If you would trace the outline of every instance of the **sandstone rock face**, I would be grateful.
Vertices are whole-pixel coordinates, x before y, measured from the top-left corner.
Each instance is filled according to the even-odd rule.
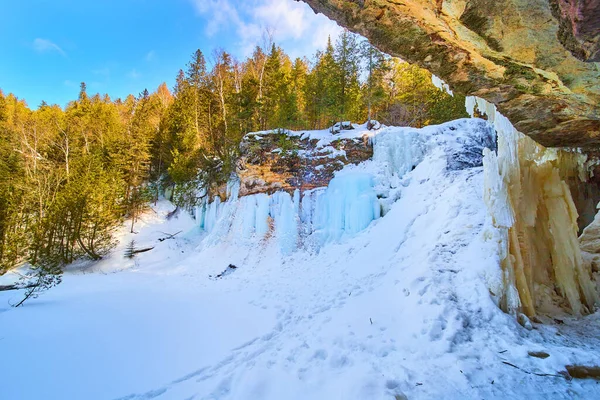
[[[336,171],[340,170],[347,164],[357,164],[372,157],[373,149],[369,139],[369,134],[363,129],[349,130],[334,135],[324,130],[318,138],[301,132],[281,131],[271,131],[247,134],[240,145],[241,155],[236,172],[240,180],[240,196],[262,193],[270,194],[282,190],[292,194],[296,189],[307,190],[319,187],[326,187]]]
[[[553,14],[559,21],[559,38],[561,42],[573,55],[582,60],[600,62],[600,0],[550,0]]]
[[[496,105],[499,111],[511,121],[517,129],[547,147],[583,147],[591,150],[600,146],[600,64],[593,62],[585,62],[573,56],[592,61],[596,59],[599,33],[598,0],[303,0],[317,12],[321,12],[345,27],[364,36],[383,51],[425,68],[445,81],[458,93],[480,97]]]

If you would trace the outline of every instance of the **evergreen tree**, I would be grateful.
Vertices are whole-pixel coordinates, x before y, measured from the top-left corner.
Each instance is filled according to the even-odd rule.
[[[307,112],[310,123],[310,127],[314,129],[319,129],[325,125],[330,125],[339,118],[338,105],[340,89],[339,69],[334,56],[335,51],[329,36],[325,52],[317,52],[316,57],[316,62],[312,70],[307,77],[305,89],[305,94],[307,101]]]
[[[172,95],[163,82],[153,94],[146,89],[138,96],[112,100],[108,95],[88,94],[86,84],[82,82],[78,97],[64,108],[42,102],[36,110],[31,110],[23,100],[0,91],[0,274],[22,262],[29,262],[35,270],[35,287],[44,288],[58,281],[63,266],[79,258],[100,259],[113,245],[113,230],[126,218],[130,218],[132,232],[136,220],[149,200],[149,187],[156,202],[161,188],[172,187],[177,205],[192,206],[202,196],[215,193],[230,177],[235,168],[240,141],[246,133],[260,129],[291,128],[321,128],[346,119],[360,122],[380,117],[389,124],[422,126],[464,116],[464,97],[449,95],[433,86],[428,72],[397,60],[388,60],[370,45],[359,46],[355,36],[345,30],[333,45],[330,37],[324,51],[318,52],[312,60],[298,59],[293,61],[268,38],[246,61],[236,61],[223,50],[215,52],[210,72],[201,50],[195,51],[185,69],[178,72]],[[360,64],[365,66],[364,78],[361,82]]]
[[[191,108],[194,132],[189,132],[195,136],[192,140],[196,143],[190,148],[207,146],[208,137],[212,136],[211,116],[214,110],[211,107],[212,95],[210,85],[210,80],[206,68],[206,62],[201,50],[197,50],[192,57],[187,70],[182,93],[176,93],[176,97],[180,97],[186,107]]]
[[[153,183],[154,187],[154,198],[155,204],[158,200],[159,194],[162,187],[162,179],[165,173],[164,166],[165,160],[169,160],[169,139],[166,135],[165,129],[163,129],[163,121],[165,121],[165,115],[168,108],[173,103],[173,98],[166,84],[162,83],[157,89],[155,93],[151,94],[152,100],[156,106],[156,114],[152,124],[155,131],[152,139],[151,146],[151,154],[150,179]]]
[[[239,133],[243,134],[254,131],[259,130],[259,120],[258,116],[260,107],[259,92],[259,82],[256,78],[252,65],[253,63],[251,59],[242,66],[242,72],[240,90],[237,96],[237,104],[238,104],[236,117],[239,122],[240,128]]]
[[[211,72],[212,86],[214,92],[213,96],[217,105],[213,114],[213,125],[215,132],[212,138],[212,149],[219,154],[223,154],[236,140],[237,136],[234,131],[230,131],[229,127],[231,116],[228,111],[234,102],[233,98],[234,78],[231,55],[222,50],[214,52],[214,65]]]
[[[467,116],[464,107],[464,96],[451,96],[432,85],[430,73],[418,67],[396,59],[391,61],[391,68],[385,78],[388,96],[386,108],[384,115],[384,122],[391,125],[402,125],[418,127],[441,123],[449,120]]]
[[[370,130],[371,124],[371,120],[381,106],[385,99],[384,77],[389,68],[385,55],[365,40],[361,46],[361,56],[364,60],[367,76],[363,92],[365,93],[364,98],[367,110],[367,125]]]
[[[139,213],[143,210],[144,206],[149,199],[149,194],[147,189],[144,185],[148,178],[150,173],[151,151],[151,143],[156,134],[160,109],[160,104],[151,97],[146,88],[134,102],[131,119],[128,128],[127,143],[126,148],[128,152],[127,156],[122,158],[128,160],[124,167],[126,201],[127,214],[131,220],[131,233],[133,230],[135,221]]]
[[[344,29],[338,38],[335,49],[335,60],[337,69],[336,102],[338,107],[337,112],[338,121],[342,122],[349,117],[358,117],[358,101],[360,93],[359,77],[360,63],[360,49],[355,35]]]
[[[292,128],[301,129],[306,127],[307,121],[306,117],[303,112],[306,108],[306,98],[305,98],[308,70],[308,62],[304,59],[296,58],[293,65],[289,82],[290,91],[291,91],[290,97],[290,102],[293,108],[290,112]]]
[[[299,119],[298,112],[299,114],[296,89],[292,85],[292,66],[288,56],[284,54],[282,49],[273,45],[266,64],[265,72],[264,95],[264,108],[267,115],[267,125],[270,127],[285,128],[289,128],[296,124]],[[297,81],[300,77],[294,76]]]

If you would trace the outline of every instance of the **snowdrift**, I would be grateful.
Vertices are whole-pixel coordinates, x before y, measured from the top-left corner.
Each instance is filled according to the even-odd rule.
[[[7,398],[113,399],[353,399],[578,398],[600,398],[600,386],[590,380],[568,380],[559,373],[572,364],[590,365],[600,360],[600,319],[597,313],[582,319],[555,313],[556,323],[534,325],[529,331],[499,308],[499,293],[490,293],[490,288],[503,288],[502,255],[499,251],[498,229],[484,202],[483,148],[495,149],[495,131],[485,120],[466,119],[421,129],[386,127],[373,136],[374,159],[339,170],[326,188],[239,197],[237,181],[230,182],[227,202],[218,199],[195,210],[195,219],[184,213],[167,221],[168,202],[161,202],[155,213],[149,213],[135,240],[157,245],[154,250],[125,263],[120,252],[132,235],[123,233],[120,246],[110,258],[92,266],[95,273],[69,273],[63,284],[21,309],[0,308],[0,350],[10,362],[0,364],[1,394]],[[175,232],[182,229],[187,233],[159,243],[160,232]],[[529,356],[543,351],[551,355],[545,359]],[[15,294],[0,294],[4,305]]]

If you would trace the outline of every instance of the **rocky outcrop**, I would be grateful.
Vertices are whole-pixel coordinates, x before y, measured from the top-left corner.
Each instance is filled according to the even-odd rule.
[[[373,149],[369,139],[369,133],[363,128],[334,134],[322,130],[320,137],[313,137],[302,132],[274,131],[251,133],[245,136],[240,147],[241,155],[236,172],[240,180],[240,196],[262,193],[271,194],[278,191],[284,191],[292,194],[297,189],[308,190],[320,187],[326,187],[336,171],[340,170],[347,164],[357,164],[372,157]]]
[[[576,57],[582,60],[600,62],[600,0],[550,0],[553,14],[559,21],[559,28],[558,37],[562,44]]]
[[[509,119],[517,129],[547,147],[580,147],[591,149],[600,145],[600,65],[576,58],[596,60],[598,40],[598,0],[366,0],[303,0],[317,12],[321,12],[345,27],[366,37],[381,50],[427,69],[448,83],[453,91],[482,98],[496,105],[499,111]]]

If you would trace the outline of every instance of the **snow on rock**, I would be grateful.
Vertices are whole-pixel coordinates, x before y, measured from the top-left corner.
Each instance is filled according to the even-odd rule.
[[[367,128],[366,124],[361,125],[353,125],[354,129],[338,134],[334,134],[328,130],[298,132],[286,130],[278,130],[250,133],[245,136],[240,146],[241,156],[237,164],[236,174],[240,182],[240,196],[261,193],[271,194],[277,191],[287,191],[291,196],[296,189],[307,190],[327,186],[335,172],[350,164],[357,164],[372,157],[372,149],[370,139],[373,135]]]
[[[355,129],[354,124],[351,123],[351,121],[341,121],[343,122],[338,122],[329,128],[329,131],[334,134],[339,133],[342,131],[347,130],[351,130]]]
[[[435,75],[432,75],[432,84],[439,89],[444,91],[453,97],[453,93],[448,84]]]
[[[495,135],[493,130],[485,121],[473,119],[463,119],[437,126],[432,126],[421,129],[409,128],[387,127],[375,133],[369,133],[370,140],[373,144],[373,158],[356,165],[348,165],[334,175],[326,187],[304,190],[297,189],[291,194],[281,191],[268,195],[261,193],[239,197],[239,182],[231,181],[228,200],[224,203],[217,197],[212,203],[205,203],[198,207],[196,214],[200,227],[212,234],[207,243],[218,243],[221,237],[229,234],[236,236],[235,240],[262,240],[269,232],[267,220],[272,220],[275,237],[279,240],[283,252],[288,253],[297,249],[303,241],[318,249],[324,244],[361,231],[384,214],[398,197],[402,179],[422,161],[426,155],[436,154],[446,159],[446,168],[450,171],[482,166],[483,148],[495,148]],[[302,137],[318,140],[317,147],[323,149],[328,147],[332,135],[322,130],[302,133]],[[363,133],[354,133],[355,137],[362,137]]]

